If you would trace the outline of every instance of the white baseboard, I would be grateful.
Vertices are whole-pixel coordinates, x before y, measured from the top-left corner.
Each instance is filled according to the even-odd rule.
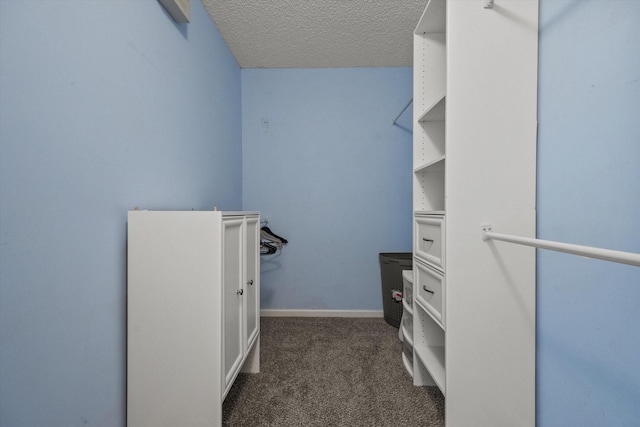
[[[384,317],[384,312],[381,310],[318,310],[312,309],[306,310],[284,309],[265,309],[261,311],[261,317],[339,317],[362,318],[380,318]]]

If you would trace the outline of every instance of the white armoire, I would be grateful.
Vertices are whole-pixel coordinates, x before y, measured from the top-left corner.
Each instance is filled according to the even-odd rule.
[[[413,316],[413,376],[415,385],[437,385],[445,396],[446,425],[450,427],[535,427],[535,326],[536,322],[535,249],[483,241],[480,227],[490,223],[495,231],[525,236],[535,236],[538,0],[430,0],[414,33],[413,207],[414,211]]]
[[[255,373],[259,371],[260,334],[259,215],[255,212],[187,211],[130,211],[128,217],[127,342],[127,423],[129,427],[219,426],[222,422],[222,402],[240,371]]]

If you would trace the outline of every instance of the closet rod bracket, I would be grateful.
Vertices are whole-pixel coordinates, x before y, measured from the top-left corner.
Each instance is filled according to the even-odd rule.
[[[492,232],[492,225],[488,224],[481,225],[482,239],[484,241],[490,240],[486,233],[491,232]]]

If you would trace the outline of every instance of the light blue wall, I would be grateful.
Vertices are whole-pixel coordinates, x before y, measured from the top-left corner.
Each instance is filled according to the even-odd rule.
[[[411,121],[411,108],[400,120],[400,126],[392,126],[391,121],[411,98],[412,90],[411,68],[369,68],[365,69],[242,69],[243,149],[243,205],[246,210],[260,209],[273,232],[290,240],[288,246],[279,254],[262,258],[262,309],[337,309],[382,310],[382,301],[378,252],[411,250],[411,133],[407,129]]]
[[[241,209],[241,141],[240,70],[199,1],[191,1],[192,24],[175,24],[156,0],[116,1],[49,1],[1,0],[0,7],[0,424],[4,427],[41,426],[117,426],[125,424],[126,256],[126,212],[134,207],[161,209]]]
[[[540,47],[538,195],[538,233],[541,238],[640,253],[640,1],[542,0],[540,6]],[[538,251],[538,426],[543,427],[568,426],[638,426],[640,419],[640,268],[543,251]]]
[[[381,309],[377,252],[410,250],[410,133],[389,123],[411,96],[411,69],[240,70],[198,0],[192,3],[192,24],[174,24],[155,0],[89,2],[1,0],[0,15],[0,426],[124,425],[125,380],[126,212],[130,208],[260,209],[272,228],[291,242],[281,255],[263,260],[263,308]],[[640,1],[541,0],[539,132],[538,233],[541,238],[640,252],[640,82]],[[543,251],[538,255],[538,426],[632,426],[640,419],[640,372],[637,361],[640,350],[640,269]],[[241,98],[244,165],[241,169]],[[411,127],[407,113],[399,124]]]

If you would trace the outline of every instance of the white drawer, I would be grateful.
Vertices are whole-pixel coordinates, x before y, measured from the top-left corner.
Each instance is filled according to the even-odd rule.
[[[416,296],[416,301],[427,310],[430,315],[444,328],[445,281],[443,275],[434,269],[418,261],[414,263],[413,268],[417,271]]]
[[[444,216],[423,216],[415,215],[415,255],[430,263],[441,270],[444,270],[444,264],[443,260],[444,252]]]

